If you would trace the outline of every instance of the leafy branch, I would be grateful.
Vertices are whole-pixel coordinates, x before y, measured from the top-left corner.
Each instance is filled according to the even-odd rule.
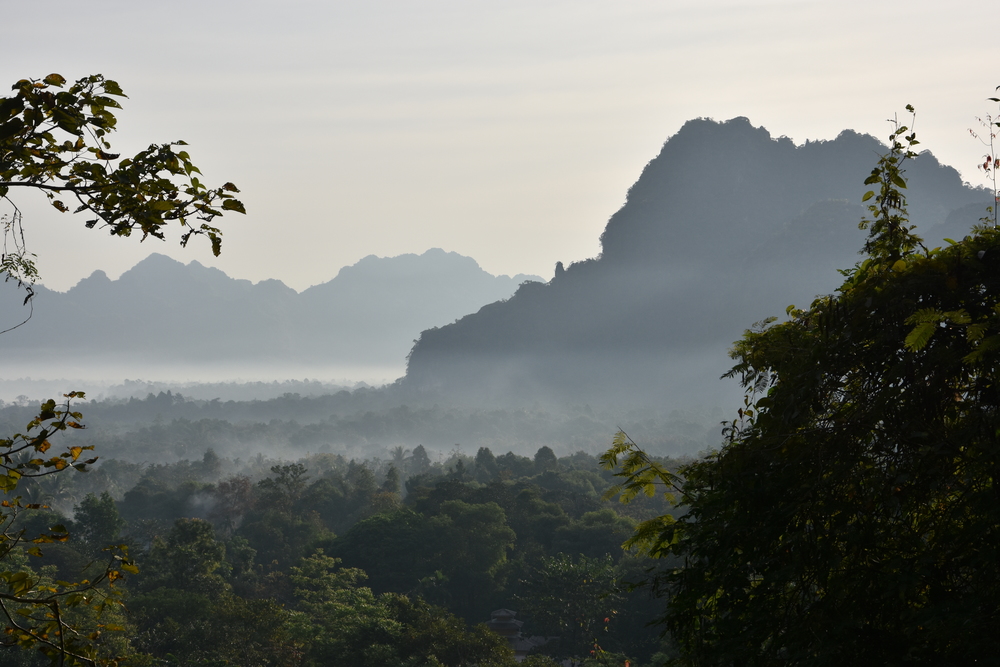
[[[906,109],[911,115],[911,126],[901,125],[897,118],[889,119],[894,128],[889,137],[890,151],[881,156],[868,178],[863,183],[878,187],[863,194],[862,202],[868,202],[868,213],[859,224],[859,228],[869,230],[869,236],[862,251],[876,260],[886,260],[889,266],[893,266],[899,259],[913,253],[920,244],[920,238],[910,232],[916,228],[908,223],[904,191],[907,187],[902,168],[905,162],[918,157],[913,148],[920,143],[916,138],[916,133],[911,128],[915,121],[915,111],[913,105],[907,105]]]
[[[60,581],[50,582],[33,575],[30,571],[11,569],[0,570],[0,610],[6,621],[0,645],[37,648],[60,665],[114,665],[114,661],[99,661],[95,644],[103,630],[116,629],[112,626],[101,626],[89,633],[81,631],[66,619],[65,610],[85,606],[96,607],[99,615],[108,605],[121,605],[120,595],[113,585],[127,573],[137,573],[138,569],[129,556],[126,545],[116,545],[105,548],[109,555],[102,572],[94,578],[73,582]],[[22,478],[44,476],[71,468],[82,472],[98,459],[80,460],[82,453],[93,448],[89,446],[72,446],[56,456],[47,456],[52,446],[50,438],[69,429],[83,429],[80,413],[71,409],[71,400],[84,397],[83,392],[70,392],[61,406],[51,399],[41,404],[38,414],[27,425],[25,431],[0,441],[0,467],[6,474],[0,475],[0,491],[9,496]],[[12,555],[19,552],[40,558],[43,554],[39,545],[66,541],[70,538],[65,525],[50,526],[50,531],[27,539],[23,530],[15,530],[16,518],[21,511],[43,509],[41,504],[23,504],[20,497],[0,501],[0,561],[10,568]]]
[[[998,189],[998,169],[1000,169],[1000,158],[998,158],[995,143],[997,139],[997,132],[996,128],[1000,128],[1000,118],[987,114],[983,117],[975,118],[985,129],[986,134],[982,135],[970,128],[969,131],[972,137],[980,141],[988,150],[982,163],[977,166],[986,176],[992,185],[993,197],[993,204],[987,207],[987,215],[980,221],[996,228],[998,220],[998,207],[1000,207],[1000,189]],[[1000,103],[1000,98],[992,97],[988,101]],[[1000,91],[1000,85],[995,89]]]
[[[618,495],[620,503],[628,504],[641,493],[650,498],[661,492],[668,502],[676,504],[674,493],[683,494],[682,483],[680,477],[649,457],[624,431],[619,430],[612,442],[612,446],[598,458],[603,469],[614,470],[613,476],[625,479],[622,483],[614,485],[604,493],[603,497],[606,501]],[[671,515],[663,515],[637,524],[634,534],[622,545],[627,549],[636,547],[654,557],[662,556],[668,551],[670,541],[664,543],[663,534],[675,523]]]
[[[221,252],[222,233],[212,222],[225,212],[245,213],[245,206],[234,196],[240,190],[230,182],[213,189],[200,182],[201,173],[179,141],[153,145],[126,160],[112,151],[109,136],[118,125],[113,110],[122,108],[116,98],[126,97],[117,83],[100,75],[87,76],[61,91],[68,83],[60,74],[51,74],[42,80],[22,79],[13,86],[14,95],[0,100],[0,198],[6,199],[13,188],[30,188],[43,192],[57,211],[68,212],[70,208],[58,195],[70,195],[76,202],[75,213],[90,213],[86,227],[105,226],[113,236],[129,236],[134,232],[164,240],[164,226],[175,221],[182,226],[181,245],[185,246],[193,235],[208,236],[215,256]],[[38,275],[24,250],[19,211],[5,219],[5,240],[14,237],[16,248],[9,263],[5,252],[2,268],[5,275],[30,284]]]

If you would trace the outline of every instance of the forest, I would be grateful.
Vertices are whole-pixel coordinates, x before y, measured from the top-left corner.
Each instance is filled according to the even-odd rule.
[[[432,461],[423,445],[410,450],[397,447],[387,459],[359,460],[325,452],[291,462],[255,455],[244,460],[219,457],[211,448],[199,458],[154,465],[104,458],[90,470],[22,482],[19,491],[24,503],[49,507],[18,510],[7,533],[41,534],[58,524],[67,528],[69,539],[46,546],[42,557],[16,557],[16,570],[38,582],[78,580],[81,572],[101,571],[108,545],[123,544],[139,566],[139,572],[115,583],[126,608],[80,618],[81,632],[105,626],[96,648],[105,657],[128,655],[127,665],[183,665],[514,664],[505,640],[483,628],[493,610],[514,609],[525,637],[550,638],[532,651],[532,664],[548,664],[547,658],[585,657],[589,664],[657,664],[669,650],[651,623],[661,608],[648,591],[629,588],[641,579],[652,561],[621,547],[638,521],[672,511],[661,497],[627,505],[601,500],[614,479],[593,455],[581,452],[559,458],[545,445],[531,457],[480,448],[473,457],[454,452],[442,461]],[[22,651],[11,665],[46,665],[47,657]]]
[[[530,406],[519,408],[450,406],[433,403],[400,401],[393,387],[359,388],[309,396],[290,393],[264,400],[195,399],[169,389],[143,397],[95,399],[80,404],[86,413],[88,428],[74,435],[79,443],[94,446],[103,457],[147,463],[164,463],[200,457],[209,447],[224,457],[246,459],[261,452],[268,456],[295,459],[315,453],[333,452],[360,459],[387,458],[394,448],[412,449],[423,443],[432,456],[445,455],[457,446],[472,454],[480,447],[529,455],[545,444],[561,455],[578,451],[601,452],[618,427],[641,436],[651,452],[664,456],[690,456],[718,445],[720,438],[718,425],[724,416],[721,410],[617,410],[585,404],[558,407]],[[33,416],[36,402],[25,397],[7,404],[0,403],[0,421],[12,434]]]

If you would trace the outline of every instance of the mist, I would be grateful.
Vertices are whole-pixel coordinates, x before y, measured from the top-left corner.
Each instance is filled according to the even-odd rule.
[[[218,270],[153,254],[114,281],[98,271],[63,294],[36,287],[30,322],[0,337],[0,394],[5,422],[15,428],[37,400],[75,390],[87,392],[85,440],[105,457],[157,464],[199,459],[209,450],[232,459],[259,456],[294,459],[325,453],[366,460],[396,448],[469,453],[481,447],[528,456],[543,445],[562,455],[601,451],[620,427],[654,453],[672,456],[698,455],[721,444],[721,422],[732,417],[744,394],[737,378],[722,378],[731,369],[730,346],[753,324],[837,290],[841,269],[855,265],[866,233],[858,228],[865,177],[883,145],[872,137],[845,130],[836,140],[796,144],[742,118],[722,122],[700,119],[685,124],[647,165],[600,237],[602,252],[595,258],[553,267],[553,276],[492,276],[470,258],[438,249],[390,258],[366,257],[320,285],[298,292],[273,279],[256,283],[233,279]],[[963,236],[985,211],[988,193],[963,183],[958,173],[925,152],[908,167],[910,216],[930,246]],[[5,322],[15,322],[24,315],[23,293],[8,283],[0,292]]]

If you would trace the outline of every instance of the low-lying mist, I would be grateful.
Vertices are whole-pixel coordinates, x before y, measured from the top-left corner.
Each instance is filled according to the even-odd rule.
[[[209,449],[220,457],[245,460],[257,456],[290,461],[318,454],[333,454],[359,460],[387,457],[395,448],[412,449],[420,445],[438,457],[457,452],[473,455],[480,447],[531,456],[543,445],[563,456],[579,451],[596,453],[606,449],[615,433],[622,428],[652,453],[670,456],[693,455],[719,445],[720,422],[731,415],[717,404],[697,409],[679,409],[666,404],[661,407],[592,405],[588,403],[518,407],[459,406],[433,403],[428,396],[409,396],[396,386],[342,388],[327,392],[324,383],[301,381],[271,384],[229,385],[231,395],[287,389],[281,396],[246,400],[196,398],[197,393],[210,392],[216,385],[190,385],[186,390],[150,392],[144,397],[109,397],[76,401],[73,406],[83,413],[86,430],[65,435],[77,444],[92,445],[100,458],[155,464],[201,459]],[[6,433],[19,431],[37,411],[38,401],[23,399],[0,406],[0,425]],[[135,393],[154,384],[127,383],[118,387]]]
[[[69,391],[84,391],[89,399],[144,398],[149,394],[169,391],[193,398],[231,400],[264,400],[278,397],[286,393],[297,393],[304,396],[316,396],[364,386],[380,386],[393,382],[405,372],[405,366],[336,366],[274,365],[246,363],[208,364],[166,364],[144,361],[124,361],[118,357],[77,362],[72,360],[44,363],[5,360],[0,378],[0,400],[11,403],[23,395],[34,401],[58,396]]]

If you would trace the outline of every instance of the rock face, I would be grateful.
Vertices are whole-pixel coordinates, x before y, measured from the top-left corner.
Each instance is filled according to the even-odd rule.
[[[489,305],[451,325],[424,331],[411,352],[403,387],[467,400],[507,402],[562,400],[693,408],[734,396],[736,386],[716,380],[729,367],[727,349],[755,320],[782,315],[789,304],[807,305],[816,295],[833,291],[842,279],[835,269],[855,265],[866,234],[861,229],[863,183],[885,147],[872,137],[845,130],[836,140],[795,145],[788,138],[774,138],[742,117],[723,122],[692,120],[669,139],[629,191],[626,204],[610,219],[601,237],[602,255],[558,270],[550,283],[525,283],[510,300]],[[962,236],[983,213],[991,195],[963,185],[958,173],[926,153],[907,165],[910,217],[930,245],[941,245],[941,236]]]
[[[402,369],[408,351],[420,330],[448,323],[486,303],[509,297],[523,280],[539,280],[534,276],[494,276],[482,270],[473,259],[434,248],[420,255],[410,254],[391,258],[367,257],[341,270],[333,280],[298,293],[275,279],[258,283],[230,278],[221,271],[192,262],[187,265],[154,253],[113,281],[99,270],[64,294],[37,287],[31,322],[0,337],[0,377],[5,376],[13,360],[37,376],[56,359],[99,363],[105,361],[134,368],[129,375],[149,374],[148,363],[209,365],[222,364],[246,369],[243,376],[253,376],[255,366],[262,364],[308,369],[371,366]],[[0,284],[0,329],[15,324],[28,313],[21,305],[24,293]]]

